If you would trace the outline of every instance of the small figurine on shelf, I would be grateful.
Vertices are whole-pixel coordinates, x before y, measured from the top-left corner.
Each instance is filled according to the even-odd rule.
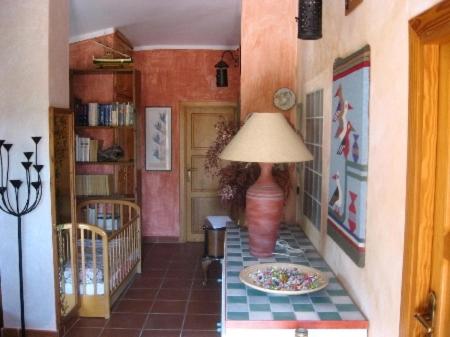
[[[99,150],[98,155],[98,160],[101,161],[119,161],[124,155],[124,150],[118,145],[115,144],[110,147],[104,150]]]

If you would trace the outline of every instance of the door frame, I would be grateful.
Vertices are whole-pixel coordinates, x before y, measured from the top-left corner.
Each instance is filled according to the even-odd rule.
[[[238,103],[230,101],[196,101],[192,102],[183,102],[179,103],[180,118],[179,119],[180,123],[179,130],[180,143],[179,154],[180,169],[179,173],[180,185],[180,231],[179,242],[187,242],[187,220],[186,218],[187,214],[186,209],[187,205],[186,194],[186,146],[185,142],[187,121],[186,120],[186,108],[192,107],[217,106],[230,106],[236,108],[236,115],[235,117],[238,122],[239,118],[239,108]]]
[[[73,127],[74,127],[74,114],[69,108],[59,108],[50,106],[49,109],[49,139],[50,169],[51,210],[52,228],[52,242],[53,258],[55,293],[55,305],[56,327],[58,335],[62,336],[67,332],[65,323],[69,322],[77,317],[79,305],[79,301],[64,318],[61,314],[60,287],[59,272],[59,261],[58,240],[56,226],[57,225],[56,221],[57,217],[56,212],[56,180],[55,167],[55,154],[54,147],[55,143],[54,132],[54,119],[56,115],[65,115],[69,117],[72,129],[68,131],[69,133],[69,146],[71,150],[69,154],[71,164],[69,170],[70,170],[69,185],[72,192],[71,199],[71,206],[72,222],[73,224],[77,222],[76,215],[76,204],[74,192],[75,190],[75,178],[74,157],[75,151]],[[76,241],[71,243],[75,245]]]
[[[423,332],[423,328],[414,320],[414,313],[418,310],[425,310],[427,297],[431,281],[430,277],[432,261],[432,245],[434,222],[434,201],[436,177],[436,153],[438,126],[439,64],[439,45],[450,40],[450,1],[443,1],[409,21],[409,105],[407,183],[406,220],[404,243],[404,255],[401,308],[400,327],[400,337],[414,337]]]

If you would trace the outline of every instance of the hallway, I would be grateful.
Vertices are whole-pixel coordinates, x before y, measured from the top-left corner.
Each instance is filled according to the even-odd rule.
[[[145,245],[143,249],[143,259],[142,274],[135,278],[130,287],[113,307],[111,318],[107,320],[96,318],[79,318],[68,331],[66,337],[217,337],[216,325],[220,320],[220,284],[216,281],[220,276],[220,263],[213,263],[210,268],[207,287],[202,287],[202,279],[201,258],[203,251],[203,243],[167,244],[159,243]]]

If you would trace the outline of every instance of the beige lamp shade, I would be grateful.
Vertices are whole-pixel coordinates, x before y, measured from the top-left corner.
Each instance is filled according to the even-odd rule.
[[[313,157],[299,136],[281,113],[255,112],[251,116],[230,142],[220,154],[219,158],[232,161],[271,163],[279,163],[300,162],[312,160]]]

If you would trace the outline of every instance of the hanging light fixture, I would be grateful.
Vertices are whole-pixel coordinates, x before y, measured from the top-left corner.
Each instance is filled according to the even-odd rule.
[[[215,65],[216,71],[216,86],[219,87],[228,87],[228,77],[227,70],[229,67],[227,63],[222,59]]]
[[[215,65],[216,71],[216,86],[219,87],[228,87],[228,70],[229,66],[224,60],[225,54],[228,53],[231,55],[233,62],[234,60],[234,65],[236,68],[239,64],[239,57],[234,55],[232,51],[227,51],[222,52],[221,60]]]
[[[305,40],[316,40],[322,38],[322,0],[299,0],[299,15],[296,19],[298,23],[298,38]]]

